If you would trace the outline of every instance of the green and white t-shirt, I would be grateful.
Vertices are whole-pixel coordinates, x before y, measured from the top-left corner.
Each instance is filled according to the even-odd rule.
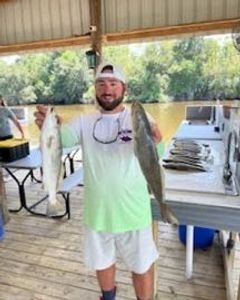
[[[144,228],[150,225],[152,220],[151,213],[150,199],[145,179],[142,173],[137,159],[134,153],[131,118],[130,110],[127,107],[123,112],[115,114],[102,114],[99,112],[81,116],[69,124],[62,127],[63,146],[68,147],[78,143],[82,145],[84,176],[84,223],[95,231],[116,232],[122,232]]]

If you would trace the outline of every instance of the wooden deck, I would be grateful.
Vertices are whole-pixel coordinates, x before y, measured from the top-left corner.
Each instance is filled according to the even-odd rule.
[[[24,211],[11,215],[11,220],[6,226],[6,236],[4,241],[0,243],[0,300],[16,300],[20,299],[29,300],[54,300],[58,299],[79,300],[97,300],[99,296],[99,290],[94,272],[87,270],[83,265],[81,245],[82,235],[82,194],[83,188],[79,187],[71,193],[71,207],[72,217],[69,221],[65,218],[58,220],[34,216]],[[177,228],[170,225],[159,223],[159,246],[160,258],[158,262],[158,299],[165,300],[175,299],[182,300],[206,299],[211,300],[226,300],[226,295],[223,265],[220,247],[216,236],[214,244],[209,250],[197,250],[194,254],[194,274],[192,280],[188,281],[185,277],[185,247],[178,241]],[[135,299],[129,272],[120,260],[118,264],[117,281],[118,290],[117,300]],[[41,184],[33,183],[28,179],[26,183],[27,199],[29,203],[40,199],[43,194]],[[9,207],[14,208],[18,203],[18,193],[15,182],[7,177],[6,188]]]

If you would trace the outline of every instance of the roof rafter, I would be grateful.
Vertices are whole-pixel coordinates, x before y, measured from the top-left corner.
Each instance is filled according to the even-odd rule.
[[[143,29],[124,32],[113,33],[109,33],[102,36],[104,43],[105,44],[130,40],[147,38],[154,37],[168,36],[186,34],[201,32],[216,31],[222,31],[226,29],[230,29],[240,24],[240,18],[235,18],[233,19],[217,20],[209,22],[204,22],[162,27],[148,28]],[[12,45],[0,46],[0,54],[5,54],[22,52],[41,49],[50,49],[67,47],[80,46],[85,46],[92,45],[92,39],[90,34],[82,36],[61,39],[49,40],[44,40],[36,42],[14,44]]]
[[[112,33],[106,34],[105,38],[105,42],[109,43],[112,42],[124,41],[125,40],[140,39],[152,37],[169,36],[174,35],[178,35],[190,33],[203,32],[212,31],[216,31],[233,28],[235,26],[240,24],[240,18],[233,18],[235,19],[216,20],[216,21],[187,24],[171,26],[160,27],[152,28],[147,28],[139,30],[135,30],[127,32],[116,33]]]

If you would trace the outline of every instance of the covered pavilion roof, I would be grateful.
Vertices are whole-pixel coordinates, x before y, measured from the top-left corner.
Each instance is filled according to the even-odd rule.
[[[4,55],[32,50],[77,46],[86,47],[94,44],[97,49],[99,44],[104,45],[144,41],[189,34],[196,34],[223,33],[230,32],[234,26],[238,26],[240,21],[240,0],[117,0],[0,0],[0,54]]]

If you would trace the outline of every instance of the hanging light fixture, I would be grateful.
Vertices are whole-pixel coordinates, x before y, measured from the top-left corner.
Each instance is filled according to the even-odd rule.
[[[91,49],[91,50],[86,51],[85,55],[86,55],[87,62],[89,70],[90,69],[95,69],[97,67],[99,59],[99,53],[94,50]]]

